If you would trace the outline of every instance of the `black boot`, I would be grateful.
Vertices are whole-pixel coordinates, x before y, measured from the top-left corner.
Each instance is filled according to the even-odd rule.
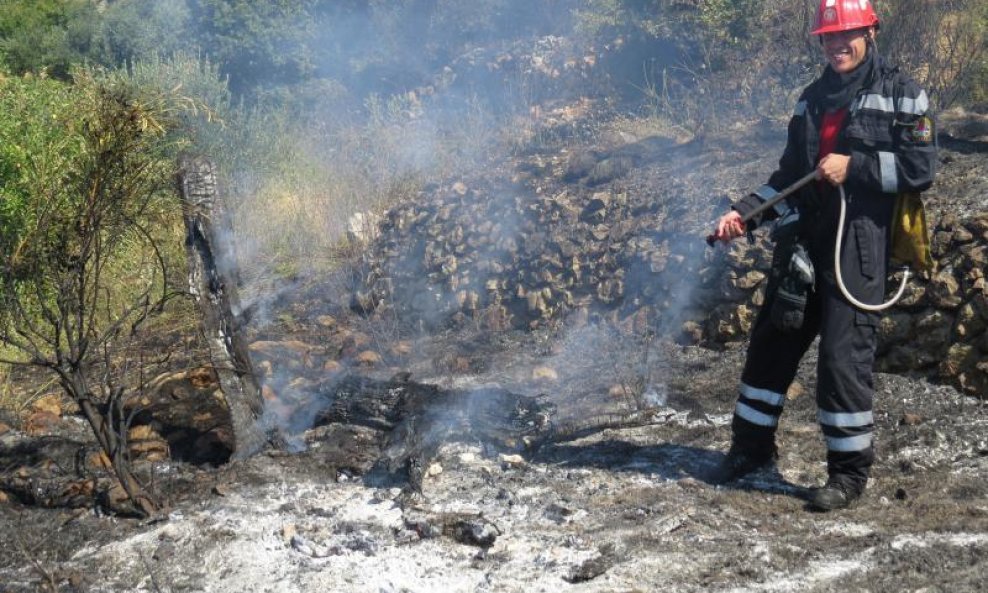
[[[719,485],[729,483],[770,465],[774,464],[778,456],[774,445],[767,447],[752,447],[733,444],[723,460],[707,474],[705,482],[715,485]]]
[[[823,487],[813,489],[810,493],[808,501],[810,509],[825,512],[847,508],[861,496],[864,488],[863,484],[859,485],[852,480],[843,479],[839,476],[831,476]]]

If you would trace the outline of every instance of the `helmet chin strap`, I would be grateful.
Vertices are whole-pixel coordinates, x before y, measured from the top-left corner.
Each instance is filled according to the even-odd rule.
[[[868,52],[873,52],[873,59],[878,60],[880,55],[875,37],[874,32],[870,32],[866,38],[867,42]]]

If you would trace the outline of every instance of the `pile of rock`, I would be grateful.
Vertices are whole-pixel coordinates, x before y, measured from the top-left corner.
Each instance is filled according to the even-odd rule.
[[[883,319],[880,367],[890,372],[935,367],[940,376],[959,386],[966,392],[984,397],[988,395],[988,280],[988,211],[964,220],[949,215],[940,221],[933,235],[933,253],[938,266],[929,281],[914,282],[913,288],[892,314]]]
[[[550,194],[525,183],[480,190],[459,182],[393,208],[382,220],[379,239],[365,251],[363,278],[354,294],[355,309],[370,313],[387,312],[408,323],[427,326],[471,322],[488,329],[527,328],[557,322],[584,323],[597,317],[643,330],[651,328],[683,342],[716,344],[744,339],[764,298],[772,247],[763,236],[752,244],[737,240],[728,250],[706,250],[701,238],[678,227],[688,206],[671,199],[647,199],[620,189],[617,184],[594,185],[585,177],[580,183],[559,184]],[[881,327],[880,371],[933,371],[972,394],[988,394],[988,280],[984,278],[988,245],[988,213],[962,219],[946,216],[937,224],[933,250],[938,267],[929,279],[914,279],[901,303],[884,316]],[[536,175],[566,177],[580,160],[573,156],[542,162]],[[609,159],[597,155],[597,164]]]
[[[459,183],[428,198],[403,204],[389,211],[382,224],[379,239],[364,255],[365,274],[354,296],[355,307],[368,313],[384,306],[408,322],[440,325],[451,320],[473,320],[490,329],[524,328],[572,316],[586,320],[592,314],[608,311],[625,318],[646,305],[665,302],[669,307],[688,286],[694,285],[703,242],[672,231],[658,231],[667,215],[666,205],[632,200],[624,192],[562,190],[551,195],[508,189],[481,191]]]

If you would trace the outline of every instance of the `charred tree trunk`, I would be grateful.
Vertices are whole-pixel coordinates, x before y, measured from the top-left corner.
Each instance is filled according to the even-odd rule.
[[[266,442],[266,434],[258,422],[263,408],[262,398],[238,325],[241,313],[229,239],[231,230],[228,216],[220,193],[214,164],[208,159],[200,157],[183,157],[180,163],[179,181],[187,232],[186,245],[189,269],[190,289],[200,306],[212,364],[215,368],[230,412],[235,442],[234,458],[245,458],[259,451]]]

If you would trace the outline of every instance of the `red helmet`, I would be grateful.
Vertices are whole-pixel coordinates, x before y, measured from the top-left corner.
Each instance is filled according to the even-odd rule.
[[[811,33],[815,35],[878,26],[879,20],[869,0],[821,0],[817,14],[816,24]]]

